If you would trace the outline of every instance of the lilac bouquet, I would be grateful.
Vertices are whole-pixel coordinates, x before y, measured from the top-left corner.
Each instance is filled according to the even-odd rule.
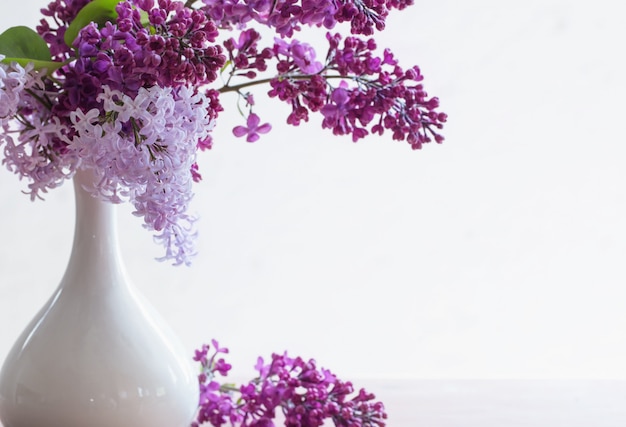
[[[300,357],[292,358],[287,355],[273,354],[269,363],[259,358],[255,367],[259,374],[256,378],[238,387],[231,384],[220,382],[220,377],[226,377],[231,367],[220,355],[228,353],[228,349],[220,347],[216,340],[212,340],[212,347],[207,345],[196,351],[194,359],[200,363],[202,369],[199,376],[200,388],[200,401],[196,418],[191,427],[196,427],[208,423],[216,427],[228,424],[232,426],[251,427],[273,427],[277,413],[283,414],[285,427],[318,427],[324,425],[324,421],[332,421],[336,427],[381,427],[386,425],[387,414],[382,403],[376,400],[374,395],[361,388],[356,394],[352,384],[341,380],[328,370],[318,368],[314,360],[306,361]]]
[[[413,0],[190,0],[185,3],[171,0],[55,0],[42,10],[43,17],[35,31],[23,26],[10,28],[0,35],[0,144],[3,148],[3,165],[28,182],[28,192],[33,200],[66,181],[78,169],[91,169],[96,178],[90,191],[100,199],[116,203],[128,201],[165,249],[163,259],[186,265],[194,253],[195,217],[188,212],[193,183],[202,179],[196,160],[197,151],[212,148],[211,132],[222,109],[222,94],[235,93],[244,122],[233,129],[233,134],[253,143],[272,128],[257,113],[251,86],[268,85],[268,96],[285,102],[292,108],[285,121],[297,127],[314,111],[323,115],[322,127],[337,135],[350,135],[354,142],[370,134],[390,133],[394,140],[406,140],[414,150],[431,141],[442,142],[440,131],[447,116],[438,111],[438,98],[428,96],[421,83],[422,76],[418,67],[402,68],[388,48],[377,54],[376,42],[368,36],[384,28],[386,18],[391,9],[404,9]],[[349,26],[351,35],[345,37],[329,31],[321,41],[327,46],[323,56],[296,35],[305,27],[323,27],[330,30],[343,23]]]

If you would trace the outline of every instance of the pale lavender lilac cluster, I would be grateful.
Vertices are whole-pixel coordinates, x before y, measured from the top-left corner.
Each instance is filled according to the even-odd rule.
[[[96,179],[92,190],[101,197],[114,203],[130,200],[136,208],[135,214],[143,217],[147,227],[157,232],[156,239],[161,241],[166,249],[165,258],[183,261],[193,254],[194,218],[187,213],[192,193],[192,175],[190,171],[194,163],[197,141],[205,139],[213,125],[206,113],[209,103],[202,94],[194,93],[186,85],[177,88],[154,86],[148,88],[140,87],[136,95],[132,97],[118,90],[103,86],[103,91],[95,100],[102,105],[101,109],[95,108],[85,112],[78,108],[69,115],[76,134],[69,145],[69,149],[75,152],[81,160],[81,165],[94,170]]]
[[[42,12],[44,16],[37,29],[59,67],[52,72],[0,61],[0,144],[3,148],[3,164],[28,182],[28,191],[33,199],[71,178],[76,168],[91,167],[100,179],[93,188],[94,194],[111,202],[129,201],[165,248],[165,258],[177,264],[188,264],[193,254],[193,217],[188,212],[193,192],[192,183],[201,179],[195,153],[213,147],[211,131],[222,108],[222,96],[235,92],[245,123],[235,127],[232,134],[253,143],[272,128],[259,114],[251,88],[265,83],[268,95],[291,106],[285,122],[295,126],[309,120],[310,113],[322,114],[322,126],[336,135],[348,135],[355,142],[369,135],[390,134],[393,139],[406,141],[416,150],[426,143],[443,141],[440,131],[446,120],[436,97],[429,97],[422,84],[423,77],[418,67],[402,68],[390,50],[379,51],[371,34],[384,28],[389,11],[409,6],[413,0],[187,0],[118,0],[113,19],[86,23],[69,46],[64,39],[74,20],[92,0],[53,0]],[[352,34],[326,33],[324,53],[295,37],[304,26],[330,29],[347,22]],[[261,28],[272,29],[271,40],[263,41]]]
[[[220,427],[225,425],[247,427],[274,427],[279,413],[284,419],[284,426],[289,427],[318,427],[329,421],[338,427],[382,427],[386,425],[387,414],[382,403],[375,400],[375,395],[362,389],[356,393],[352,384],[341,380],[328,370],[319,368],[314,360],[305,360],[299,357],[292,358],[285,354],[273,354],[271,360],[266,362],[260,357],[255,367],[258,372],[258,377],[238,387],[228,383],[220,377],[226,377],[231,368],[221,355],[228,353],[228,349],[220,347],[214,339],[211,346],[207,345],[196,351],[194,359],[200,363],[202,369],[199,376],[200,388],[200,402],[196,420],[191,427],[198,427],[204,424]]]
[[[69,177],[79,162],[78,156],[67,148],[66,140],[69,129],[65,120],[52,113],[52,108],[58,98],[58,92],[49,89],[50,83],[44,83],[42,73],[33,70],[31,64],[24,67],[16,63],[6,65],[0,63],[0,125],[2,129],[0,136],[0,146],[3,146],[3,164],[21,178],[29,178],[28,191],[32,200],[39,197],[49,189],[57,187]],[[40,106],[45,103],[46,109]]]

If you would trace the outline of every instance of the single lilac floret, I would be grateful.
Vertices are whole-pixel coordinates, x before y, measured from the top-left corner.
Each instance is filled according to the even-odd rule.
[[[247,126],[237,126],[233,128],[233,134],[238,137],[246,136],[246,142],[255,142],[261,138],[259,134],[263,134],[268,133],[271,129],[271,125],[268,123],[260,124],[260,119],[258,115],[251,113],[247,119]]]

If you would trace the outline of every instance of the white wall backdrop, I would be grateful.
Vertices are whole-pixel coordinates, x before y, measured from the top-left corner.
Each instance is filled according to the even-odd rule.
[[[275,124],[272,133],[253,145],[231,137],[232,116],[224,114],[216,132],[216,146],[199,160],[205,180],[198,187],[194,207],[200,214],[200,255],[192,268],[174,267],[154,261],[160,250],[127,207],[121,207],[122,244],[131,277],[180,335],[189,352],[214,337],[229,348],[236,373],[248,374],[258,355],[285,350],[311,358],[345,377],[486,378],[626,378],[626,188],[624,130],[626,7],[619,1],[535,0],[516,2],[490,0],[417,2],[414,7],[393,15],[378,45],[393,47],[404,65],[420,64],[428,91],[439,96],[450,117],[444,144],[413,153],[408,144],[385,140],[367,140],[354,144],[321,131],[317,119],[299,129],[287,128],[274,102],[258,113]],[[59,283],[70,251],[74,216],[71,184],[51,193],[45,202],[32,203],[20,191],[23,185],[7,171],[0,175],[0,360],[5,356],[18,334]],[[43,0],[22,0],[0,14],[0,30],[22,23],[35,25]]]

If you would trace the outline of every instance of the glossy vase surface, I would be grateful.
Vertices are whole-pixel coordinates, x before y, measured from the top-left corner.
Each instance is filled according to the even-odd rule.
[[[83,189],[93,177],[89,171],[79,171],[74,178],[76,201],[76,225],[72,251],[66,271],[57,289],[17,340],[7,357],[0,372],[0,419],[4,427],[186,427],[190,425],[198,404],[198,383],[191,365],[191,354],[187,354],[169,328],[130,283],[125,273],[118,245],[114,205],[94,198]]]

